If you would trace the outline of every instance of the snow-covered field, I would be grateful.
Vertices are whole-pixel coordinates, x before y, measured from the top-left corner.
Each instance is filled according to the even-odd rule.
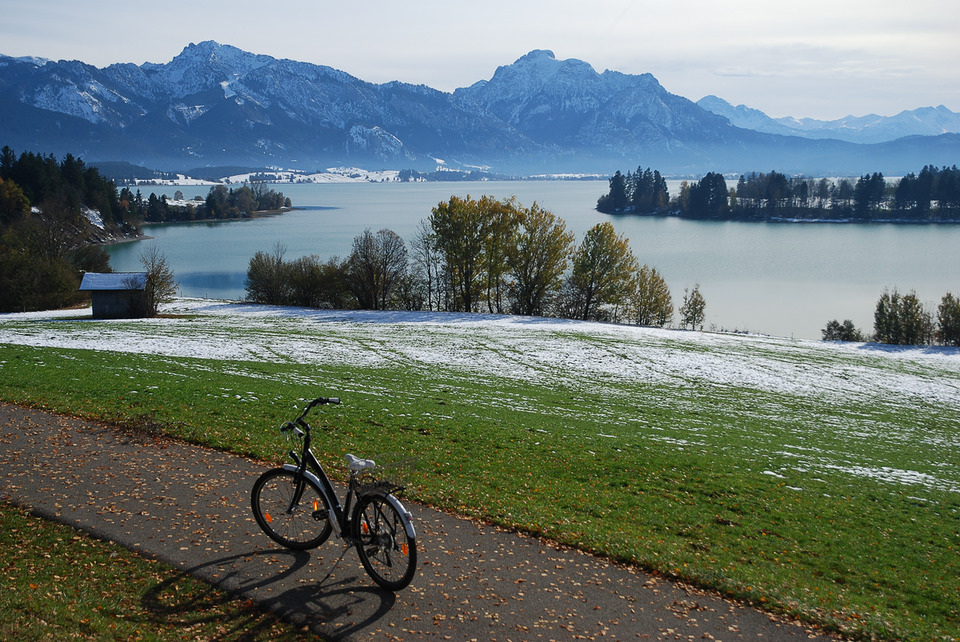
[[[543,318],[501,315],[409,312],[331,311],[251,305],[195,299],[179,299],[163,308],[164,318],[124,321],[91,321],[85,324],[18,323],[27,320],[75,319],[91,316],[90,309],[0,315],[0,343],[131,352],[178,357],[248,360],[261,359],[371,366],[401,363],[419,366],[441,365],[454,370],[543,383],[558,381],[587,388],[621,380],[666,384],[695,379],[720,385],[736,385],[767,392],[844,398],[889,395],[947,404],[960,402],[960,350],[954,348],[881,346],[876,344],[830,343],[752,335],[701,333]],[[807,367],[811,358],[837,363],[837,369]]]
[[[339,365],[372,368],[400,366],[411,372],[442,373],[454,379],[499,381],[508,395],[511,381],[568,389],[617,402],[596,411],[605,438],[630,438],[644,430],[645,437],[703,449],[715,447],[721,438],[693,419],[685,425],[643,425],[623,409],[633,403],[660,404],[682,414],[685,405],[707,407],[715,403],[729,418],[724,430],[743,425],[772,427],[763,434],[744,435],[781,460],[764,472],[789,479],[799,472],[841,470],[851,475],[960,492],[960,471],[956,465],[960,451],[960,349],[841,344],[778,338],[676,331],[551,319],[493,315],[403,312],[324,311],[179,299],[165,308],[166,319],[69,322],[91,314],[89,310],[0,315],[0,344],[74,348],[235,361]],[[884,426],[885,413],[917,417],[915,426]],[[637,398],[638,391],[664,391],[671,394]],[[870,459],[856,455],[868,446]]]
[[[353,167],[332,167],[319,172],[310,173],[290,170],[276,169],[265,171],[272,177],[270,182],[279,184],[290,183],[335,183],[390,182],[398,180],[399,170],[369,170]],[[176,179],[138,179],[132,182],[136,185],[166,187],[183,186],[206,186],[220,183],[230,185],[240,185],[251,182],[260,174],[247,172],[226,177],[219,181],[192,178],[181,174]],[[181,202],[170,200],[171,205],[183,205]]]

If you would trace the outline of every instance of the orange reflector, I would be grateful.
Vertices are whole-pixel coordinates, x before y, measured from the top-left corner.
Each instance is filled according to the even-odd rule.
[[[273,520],[271,515],[269,513],[265,513],[264,516],[265,519],[267,523],[272,523]]]
[[[362,523],[362,529],[364,534],[368,534],[369,532],[369,525],[366,523]]]
[[[313,503],[313,510],[315,511],[319,510],[319,502],[316,500],[314,500]]]
[[[401,546],[401,550],[402,554],[406,556],[407,555],[409,554],[409,548],[407,543],[403,543]]]

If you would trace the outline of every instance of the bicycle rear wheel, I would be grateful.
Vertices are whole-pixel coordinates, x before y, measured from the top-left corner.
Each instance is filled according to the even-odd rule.
[[[353,516],[354,533],[358,554],[365,569],[372,579],[383,588],[394,591],[404,588],[411,582],[416,571],[417,553],[415,537],[410,536],[407,527],[408,518],[397,509],[384,495],[373,494],[362,496],[359,500]]]
[[[329,519],[329,507],[320,488],[306,477],[299,477],[292,471],[280,468],[267,471],[255,481],[251,494],[251,505],[257,523],[268,536],[285,547],[297,550],[306,550],[319,546],[330,536],[332,529]]]

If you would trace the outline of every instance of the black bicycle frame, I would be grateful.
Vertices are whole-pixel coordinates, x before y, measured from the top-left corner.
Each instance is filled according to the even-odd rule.
[[[349,536],[349,512],[353,499],[354,492],[351,483],[345,501],[345,506],[341,506],[336,492],[322,466],[310,450],[311,434],[311,428],[301,418],[296,422],[304,428],[304,435],[302,459],[295,451],[291,450],[288,455],[296,462],[296,466],[288,464],[283,467],[289,470],[294,470],[297,487],[289,509],[291,511],[298,505],[306,485],[306,479],[310,479],[318,485],[325,496],[328,505],[333,513],[333,523],[338,532],[338,537]],[[311,472],[308,467],[316,473]]]

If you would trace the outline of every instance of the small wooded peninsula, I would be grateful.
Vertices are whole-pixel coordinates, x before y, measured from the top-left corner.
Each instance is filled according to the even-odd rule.
[[[741,221],[844,222],[960,223],[960,169],[956,166],[939,168],[928,164],[918,172],[887,181],[881,173],[865,174],[856,179],[791,177],[779,172],[742,174],[732,187],[723,174],[710,172],[695,182],[682,181],[678,194],[669,195],[666,181],[659,171],[640,167],[634,172],[616,172],[609,180],[610,191],[598,199],[597,208],[602,213],[684,217],[694,219]]]

